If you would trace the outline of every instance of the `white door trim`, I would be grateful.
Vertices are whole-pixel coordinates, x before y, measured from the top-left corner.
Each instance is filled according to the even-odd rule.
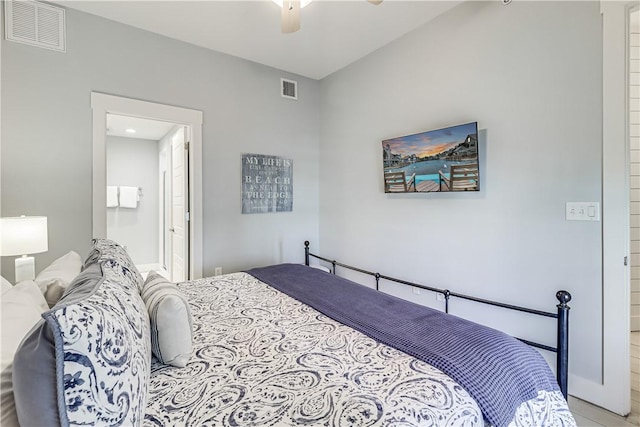
[[[622,415],[628,414],[630,410],[630,294],[629,267],[624,265],[624,257],[629,255],[629,185],[627,121],[627,69],[626,62],[627,18],[630,2],[604,0],[600,2],[603,26],[603,159],[602,204],[603,304],[602,308],[603,324],[603,368],[600,382],[590,381],[572,374],[569,381],[571,394]]]
[[[189,260],[189,279],[202,278],[203,262],[202,219],[203,206],[202,195],[202,131],[203,113],[200,111],[99,93],[91,92],[91,101],[93,128],[93,151],[92,210],[93,214],[92,231],[94,237],[106,237],[106,117],[107,113],[117,114],[172,122],[190,127],[192,137],[189,148],[190,216],[191,220],[189,242],[190,255]]]

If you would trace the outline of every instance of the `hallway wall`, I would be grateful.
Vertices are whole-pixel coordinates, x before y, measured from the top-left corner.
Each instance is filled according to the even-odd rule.
[[[107,237],[125,246],[135,264],[152,264],[159,263],[158,254],[159,238],[158,234],[159,226],[159,185],[158,178],[159,164],[158,141],[121,137],[107,136],[106,143],[107,165],[107,186],[129,186],[140,187],[142,194],[137,208],[133,209],[120,207],[114,208],[107,208]]]

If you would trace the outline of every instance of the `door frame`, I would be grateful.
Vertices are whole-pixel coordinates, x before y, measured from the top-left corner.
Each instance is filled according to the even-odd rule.
[[[91,92],[92,122],[93,126],[92,215],[92,233],[94,238],[107,238],[106,207],[106,124],[107,114],[116,114],[163,121],[171,122],[189,127],[191,138],[188,151],[189,175],[189,210],[190,214],[189,231],[189,264],[187,268],[187,276],[190,280],[202,278],[203,265],[202,214],[203,210],[202,189],[202,131],[203,115],[202,111],[139,100],[96,92]]]

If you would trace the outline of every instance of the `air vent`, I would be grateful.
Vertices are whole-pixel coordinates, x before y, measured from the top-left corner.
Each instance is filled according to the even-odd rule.
[[[5,0],[5,36],[7,40],[58,51],[66,52],[65,33],[65,10],[61,8],[31,0]]]
[[[292,80],[281,78],[281,96],[290,99],[297,100],[297,82]]]

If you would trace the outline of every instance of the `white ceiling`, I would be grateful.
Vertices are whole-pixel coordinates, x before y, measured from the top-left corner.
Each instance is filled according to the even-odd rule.
[[[145,119],[113,114],[107,114],[107,135],[140,139],[145,139],[158,141],[164,137],[176,124],[162,121]],[[135,130],[135,133],[127,132],[127,129]]]
[[[77,9],[200,46],[315,79],[321,79],[385,45],[457,5],[462,1],[446,1],[414,0],[410,1],[386,0],[379,6],[375,6],[364,0],[347,0],[343,1],[315,0],[301,11],[301,28],[297,33],[285,34],[280,33],[280,8],[270,0],[252,1],[237,0],[233,1],[211,0],[190,1],[178,0],[138,0],[134,1],[74,0],[56,1],[64,7]]]

